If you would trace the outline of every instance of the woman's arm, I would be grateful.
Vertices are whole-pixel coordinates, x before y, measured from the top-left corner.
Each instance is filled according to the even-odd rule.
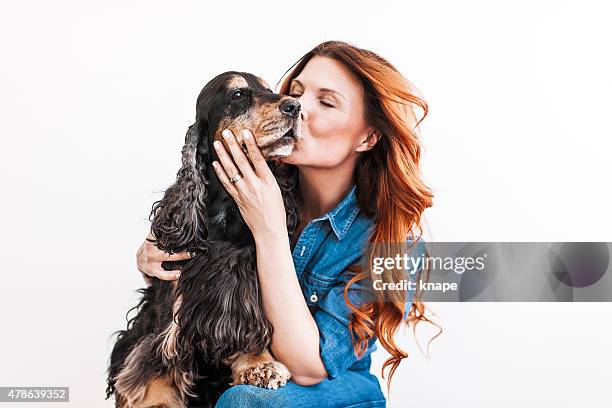
[[[170,254],[157,248],[153,242],[154,237],[151,233],[137,251],[137,268],[140,271],[147,286],[151,285],[153,277],[163,280],[175,280],[179,278],[180,274],[180,270],[176,270],[168,271],[162,268],[162,262],[167,261],[178,261],[190,259],[190,253],[182,253]]]
[[[236,202],[243,217],[253,234],[256,244],[257,267],[265,313],[273,326],[272,351],[276,359],[285,364],[292,374],[293,381],[301,385],[310,385],[318,383],[328,376],[320,356],[318,327],[305,302],[296,274],[288,241],[285,210],[279,186],[249,132],[244,132],[244,139],[251,157],[252,167],[232,133],[225,131],[223,135],[232,155],[233,159],[218,141],[214,144],[222,166],[215,162],[213,164],[220,181]],[[228,175],[235,176],[239,171],[244,177],[235,183],[230,183]]]
[[[285,229],[285,234],[281,232],[255,235],[259,281],[266,315],[272,324],[274,329],[272,341],[272,352],[277,359],[286,365],[292,375],[292,380],[301,385],[314,385],[327,377],[327,373],[320,356],[319,341],[319,331],[304,299],[296,274]]]

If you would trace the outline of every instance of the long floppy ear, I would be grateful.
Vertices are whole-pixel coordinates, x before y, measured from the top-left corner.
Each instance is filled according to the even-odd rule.
[[[205,207],[208,181],[205,175],[205,165],[209,155],[209,148],[205,134],[207,126],[199,120],[188,129],[185,139],[185,143],[182,149],[182,166],[178,172],[176,182],[167,189],[162,199],[154,203],[149,219],[152,223],[151,230],[154,236],[157,247],[171,253],[189,251],[196,251],[204,247],[204,242],[207,237],[207,229],[205,223]]]
[[[276,160],[272,160],[267,162],[276,179],[282,194],[286,212],[286,220],[289,238],[292,240],[298,224],[300,204],[297,195],[297,180],[298,174],[297,167],[287,164],[281,162]]]

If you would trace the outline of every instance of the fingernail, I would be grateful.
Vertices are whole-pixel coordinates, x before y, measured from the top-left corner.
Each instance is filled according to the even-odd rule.
[[[247,131],[245,131],[244,130],[243,135],[244,140],[250,140],[251,138],[251,133]]]
[[[230,131],[226,129],[226,130],[223,131],[222,134],[225,138],[229,138],[230,134],[231,135]]]
[[[180,272],[178,272],[175,274],[175,278],[177,278],[177,280],[180,276]]]
[[[221,141],[220,143],[217,139],[217,141],[213,142],[214,147],[217,149],[219,149],[221,145]]]

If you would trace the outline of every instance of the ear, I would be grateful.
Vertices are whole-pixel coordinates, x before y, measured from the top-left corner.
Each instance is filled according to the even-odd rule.
[[[298,226],[300,205],[297,196],[298,172],[297,167],[287,164],[277,160],[270,160],[268,164],[278,183],[284,203],[286,214],[286,222],[289,238],[292,239]]]
[[[207,126],[197,121],[194,125],[190,126],[185,137],[185,143],[182,149],[182,166],[178,172],[176,182],[166,190],[163,198],[154,204],[149,218],[152,223],[151,228],[157,247],[170,253],[198,250],[202,248],[207,235],[207,230],[205,224],[206,201],[208,180],[206,180],[205,168],[206,158],[209,154],[209,148],[206,137],[203,133],[207,131]]]
[[[363,152],[371,150],[381,138],[381,134],[380,131],[373,129],[369,129],[367,135],[361,140],[359,144],[355,150],[359,152]]]

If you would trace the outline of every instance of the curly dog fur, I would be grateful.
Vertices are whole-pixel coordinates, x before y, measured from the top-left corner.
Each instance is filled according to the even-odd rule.
[[[171,282],[154,279],[151,286],[138,290],[143,295],[138,305],[133,308],[138,313],[128,321],[127,330],[120,330],[109,361],[107,398],[114,394],[117,407],[179,407],[192,406],[213,407],[218,397],[232,384],[232,362],[240,355],[256,356],[265,352],[271,341],[272,327],[263,312],[257,277],[254,240],[233,199],[224,189],[211,166],[211,162],[218,159],[212,146],[213,140],[222,140],[219,133],[227,127],[236,134],[245,128],[251,130],[280,186],[287,212],[288,240],[297,226],[298,203],[295,196],[296,170],[271,159],[289,154],[299,133],[299,103],[292,98],[273,93],[263,81],[251,74],[231,71],[217,76],[204,87],[197,100],[195,123],[188,128],[182,153],[182,164],[175,183],[167,189],[162,199],[154,204],[151,213],[151,230],[157,246],[168,253],[188,251],[196,255],[188,261],[162,263],[165,269],[170,270],[181,267],[180,280]]]

